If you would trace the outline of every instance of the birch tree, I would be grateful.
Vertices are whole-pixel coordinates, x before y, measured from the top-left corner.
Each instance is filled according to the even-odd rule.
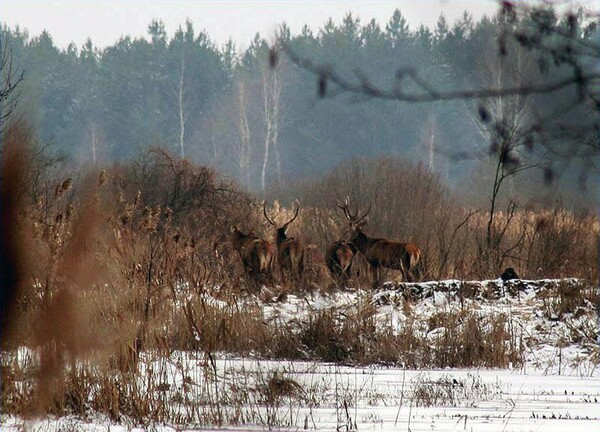
[[[182,159],[185,158],[185,146],[184,142],[185,136],[185,130],[186,116],[184,108],[185,104],[184,98],[185,72],[185,47],[182,47],[181,61],[180,68],[180,74],[178,88],[178,97],[179,119],[179,141],[180,155]]]
[[[238,125],[240,136],[239,159],[238,165],[241,179],[244,179],[246,184],[250,185],[250,151],[251,147],[250,142],[250,130],[247,109],[247,102],[246,87],[244,82],[241,79],[238,83],[238,95],[239,117]]]
[[[261,177],[261,190],[265,194],[266,186],[266,179],[271,147],[272,147],[275,154],[275,161],[277,178],[281,180],[281,165],[278,144],[278,140],[280,124],[280,98],[282,86],[281,71],[281,64],[276,64],[269,68],[266,67],[262,75],[263,101],[263,106],[265,126],[265,133],[264,150]]]
[[[91,160],[93,165],[97,165],[99,158],[99,154],[102,140],[101,131],[99,126],[96,121],[92,121],[89,125],[86,132],[86,141],[89,143]]]

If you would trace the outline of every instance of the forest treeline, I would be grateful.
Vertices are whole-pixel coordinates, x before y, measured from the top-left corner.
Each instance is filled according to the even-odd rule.
[[[330,98],[319,98],[315,76],[281,54],[275,66],[269,63],[270,39],[257,34],[246,50],[239,50],[232,41],[219,48],[206,32],[198,31],[189,20],[172,35],[168,35],[161,20],[150,22],[147,38],[122,37],[114,44],[100,50],[90,39],[81,48],[73,44],[63,50],[55,46],[49,32],[31,37],[25,29],[2,27],[2,42],[11,51],[15,68],[24,71],[18,108],[36,129],[38,140],[79,165],[135,159],[144,150],[156,145],[201,164],[213,166],[234,177],[252,189],[264,191],[284,181],[310,178],[327,172],[342,161],[358,157],[398,156],[425,165],[454,187],[472,183],[474,177],[488,183],[490,140],[473,99],[414,104],[345,94]],[[315,33],[306,26],[296,35],[283,24],[278,31],[278,40],[303,57],[334,67],[336,73],[356,80],[363,76],[378,86],[418,86],[410,77],[413,70],[432,87],[448,90],[539,82],[569,72],[551,53],[531,53],[522,44],[503,40],[506,24],[499,16],[475,20],[467,13],[453,24],[440,15],[435,28],[410,28],[400,9],[395,11],[387,23],[364,22],[349,13],[339,24],[329,20]],[[575,85],[549,95],[539,95],[505,115],[516,124],[528,122],[541,111],[568,105],[578,92]],[[576,180],[582,164],[576,161],[562,174],[573,195],[582,195]],[[531,12],[554,29],[568,24],[551,9],[545,8]],[[596,27],[580,18],[574,30],[576,40],[584,42],[594,37]],[[503,67],[496,66],[499,41],[509,45]],[[533,164],[544,169],[546,148],[530,151],[542,162]],[[509,195],[523,194],[523,183],[511,182]],[[541,185],[539,174],[527,172],[529,184]],[[590,164],[590,157],[570,152]],[[485,198],[488,186],[482,186],[481,196]],[[581,119],[581,110],[569,114]],[[409,77],[400,81],[397,72]]]

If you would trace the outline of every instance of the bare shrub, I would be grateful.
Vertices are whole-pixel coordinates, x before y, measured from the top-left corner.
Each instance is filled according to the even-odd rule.
[[[436,380],[431,380],[427,375],[420,377],[414,383],[414,388],[412,398],[413,403],[417,406],[429,407],[440,406],[467,406],[473,399],[484,400],[493,400],[502,390],[497,386],[490,385],[483,382],[479,376],[469,374],[466,378],[460,379],[453,377],[442,377]]]
[[[598,304],[598,290],[589,283],[582,283],[562,281],[560,283],[551,285],[539,295],[544,301],[544,306],[543,310],[547,318],[553,321],[564,320],[566,316],[582,316],[591,307]]]
[[[594,216],[583,215],[579,216],[560,208],[556,208],[552,211],[545,211],[527,215],[531,226],[528,235],[527,269],[531,275],[535,274],[545,277],[567,277],[577,275],[596,281],[598,277],[598,266],[591,266],[586,264],[598,259],[598,250],[597,246],[600,232],[598,217]]]
[[[22,233],[26,231],[22,223],[23,201],[23,196],[26,189],[25,174],[28,170],[26,163],[26,149],[29,144],[29,136],[23,126],[14,126],[7,134],[3,141],[0,177],[0,221],[2,228],[2,234],[0,240],[0,263],[2,270],[0,300],[0,334],[2,343],[6,344],[7,336],[15,327],[13,323],[17,315],[16,310],[16,302],[24,284],[26,263],[25,248],[22,239]]]
[[[351,353],[351,341],[342,337],[342,331],[336,317],[335,311],[328,310],[319,313],[312,317],[302,333],[301,338],[302,343],[318,358],[322,359],[323,361],[340,362],[347,360]]]
[[[524,360],[519,338],[508,327],[507,317],[501,314],[495,317],[482,320],[474,311],[466,310],[461,313],[441,312],[430,319],[430,328],[439,330],[431,339],[430,356],[430,362],[441,367],[462,367],[471,366],[494,367],[505,367],[522,364]]]

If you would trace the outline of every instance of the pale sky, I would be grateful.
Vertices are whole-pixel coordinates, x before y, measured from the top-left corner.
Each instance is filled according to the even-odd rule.
[[[123,35],[146,36],[148,25],[153,18],[163,20],[169,38],[189,17],[197,31],[204,30],[220,47],[231,37],[241,49],[246,48],[256,32],[269,39],[282,22],[286,22],[294,34],[298,33],[305,23],[316,32],[330,16],[338,24],[349,10],[361,19],[363,25],[375,18],[383,28],[396,8],[400,9],[408,21],[410,28],[415,29],[422,23],[430,27],[434,26],[442,12],[450,24],[462,16],[463,11],[468,10],[476,20],[485,14],[492,15],[498,10],[498,0],[303,0],[95,0],[0,0],[0,21],[12,27],[18,24],[22,28],[26,28],[31,36],[39,35],[44,29],[49,31],[56,45],[65,49],[71,41],[80,47],[89,36],[97,47],[102,48],[111,45]],[[578,3],[600,11],[600,0],[571,1],[565,3]],[[565,0],[557,0],[559,4],[564,4]]]
[[[241,49],[246,48],[257,31],[268,39],[282,22],[286,22],[296,34],[305,23],[315,32],[331,16],[337,24],[349,10],[365,24],[374,17],[383,28],[395,9],[399,8],[407,19],[411,28],[415,29],[422,23],[428,26],[434,26],[440,14],[444,13],[450,24],[460,17],[465,9],[470,11],[476,19],[485,14],[492,15],[497,9],[497,2],[493,0],[423,0],[419,1],[365,0],[344,1],[252,0],[203,0],[105,0],[99,1],[51,0],[0,0],[0,20],[11,27],[17,26],[28,29],[30,36],[38,35],[45,29],[49,31],[56,45],[64,49],[72,41],[80,48],[89,35],[97,48],[112,45],[121,35],[145,36],[148,25],[153,18],[162,19],[169,36],[189,18],[193,23],[196,31],[205,30],[213,41],[222,46],[230,36]]]

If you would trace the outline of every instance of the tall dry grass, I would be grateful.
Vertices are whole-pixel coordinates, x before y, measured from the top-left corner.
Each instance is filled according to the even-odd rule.
[[[514,334],[506,333],[503,318],[483,324],[471,313],[441,317],[452,330],[432,344],[407,325],[401,334],[376,326],[373,307],[366,301],[349,311],[332,310],[316,311],[305,327],[290,323],[265,324],[262,303],[284,301],[286,293],[335,289],[322,257],[327,244],[346,235],[346,225],[334,201],[348,195],[361,206],[374,204],[367,229],[373,234],[416,241],[424,251],[424,278],[495,277],[502,266],[513,265],[523,277],[577,276],[597,280],[598,218],[578,215],[562,210],[535,213],[523,211],[495,218],[503,235],[497,252],[481,254],[486,216],[462,208],[440,179],[423,169],[394,160],[358,161],[340,167],[319,181],[295,190],[303,208],[289,231],[307,244],[305,277],[297,287],[279,282],[257,293],[253,282],[246,278],[239,256],[224,239],[230,226],[238,225],[267,237],[273,234],[262,217],[261,202],[210,168],[197,166],[154,148],[133,163],[69,173],[68,166],[36,149],[23,125],[10,130],[3,144],[2,184],[3,256],[5,269],[2,287],[2,412],[26,416],[49,413],[85,416],[93,411],[107,414],[112,419],[131,418],[137,422],[174,421],[173,400],[160,388],[162,370],[146,367],[154,358],[164,361],[191,351],[203,352],[201,367],[206,378],[199,396],[203,404],[199,409],[183,390],[175,401],[185,407],[176,422],[194,421],[209,425],[248,421],[248,413],[241,409],[248,401],[248,392],[221,387],[211,370],[215,353],[223,352],[272,358],[315,359],[338,362],[407,364],[415,367],[476,366],[501,367],[523,361]],[[277,406],[273,377],[267,377],[257,400]],[[369,275],[363,258],[359,257],[351,286],[368,286]],[[289,220],[292,210],[275,202],[269,212],[276,219]],[[552,308],[578,306],[584,301],[564,293]],[[218,405],[232,402],[228,395],[233,393],[239,412],[223,412]]]
[[[438,176],[419,165],[415,166],[398,159],[385,158],[355,160],[341,165],[324,177],[315,181],[290,186],[288,191],[281,194],[281,198],[298,197],[313,217],[303,218],[295,229],[323,251],[329,242],[348,236],[348,224],[334,202],[348,196],[354,205],[364,210],[372,206],[365,230],[372,236],[415,242],[423,251],[422,278],[432,280],[447,278],[470,279],[497,278],[507,266],[515,268],[520,277],[532,279],[559,277],[581,277],[593,282],[598,281],[598,242],[600,238],[600,221],[597,214],[579,214],[560,207],[535,211],[520,207],[512,202],[506,208],[495,213],[490,242],[486,239],[489,214],[486,208],[476,209],[463,207],[459,193],[450,190]]]

